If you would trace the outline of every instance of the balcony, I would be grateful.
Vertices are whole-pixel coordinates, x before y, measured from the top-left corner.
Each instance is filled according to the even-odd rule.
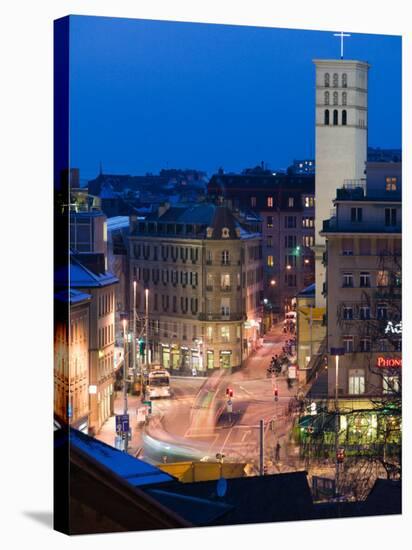
[[[366,234],[370,233],[377,234],[397,234],[401,233],[401,223],[394,225],[387,226],[383,223],[375,223],[367,221],[359,222],[352,222],[348,220],[340,220],[335,217],[323,221],[322,233],[361,233]]]
[[[201,321],[241,321],[246,320],[246,316],[240,313],[234,312],[229,313],[231,314],[213,313],[200,313],[197,318]]]
[[[225,286],[221,286],[220,289],[222,292],[230,292],[232,289],[232,287],[227,285]]]

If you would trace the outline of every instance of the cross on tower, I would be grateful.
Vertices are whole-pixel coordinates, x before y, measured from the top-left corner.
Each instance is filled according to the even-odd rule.
[[[343,41],[344,37],[349,37],[352,35],[342,32],[338,33],[334,33],[334,36],[339,37],[340,37],[341,41],[341,59],[343,59]]]

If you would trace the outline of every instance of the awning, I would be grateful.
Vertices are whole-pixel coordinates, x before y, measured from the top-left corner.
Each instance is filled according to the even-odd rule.
[[[314,308],[308,307],[300,307],[298,312],[302,314],[306,317],[310,318],[311,314],[311,310],[312,312],[312,320],[315,321],[322,321],[324,316],[326,313],[326,308],[312,307]]]

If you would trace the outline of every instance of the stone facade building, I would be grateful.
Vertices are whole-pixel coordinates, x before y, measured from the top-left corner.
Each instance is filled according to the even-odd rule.
[[[89,387],[89,312],[91,296],[86,293],[72,290],[68,291],[60,291],[55,294],[55,322],[54,345],[54,414],[57,419],[87,433],[88,429],[89,405],[88,391]],[[68,306],[71,318],[69,324],[67,318]]]
[[[209,204],[200,204],[188,207],[172,207],[165,205],[144,220],[132,219],[130,231],[130,283],[137,282],[137,312],[138,318],[137,337],[145,339],[147,325],[148,339],[148,358],[150,362],[160,363],[174,373],[194,372],[210,373],[218,369],[231,369],[240,367],[243,361],[259,344],[262,316],[262,282],[263,275],[261,234],[249,230],[236,219],[228,208]],[[146,306],[144,295],[148,289],[148,325],[145,324]]]
[[[323,223],[322,237],[326,240],[327,253],[326,262],[327,338],[329,348],[344,348],[345,354],[339,359],[338,392],[340,399],[362,399],[390,393],[400,387],[402,334],[401,315],[401,163],[372,163],[367,165],[367,181],[357,187],[351,186],[338,189],[335,201],[336,215]],[[328,395],[333,398],[336,382],[334,357],[329,355],[328,384]]]
[[[70,271],[70,288],[91,295],[89,319],[89,404],[90,411],[89,420],[89,429],[90,433],[96,433],[113,412],[114,357],[115,335],[115,290],[118,279],[105,270],[105,258],[103,254],[83,254],[79,255],[71,254]]]

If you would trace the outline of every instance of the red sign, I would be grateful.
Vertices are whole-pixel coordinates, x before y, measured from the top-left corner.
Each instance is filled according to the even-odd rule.
[[[379,356],[377,359],[377,367],[383,368],[398,367],[402,367],[402,358],[396,357],[387,357]]]

